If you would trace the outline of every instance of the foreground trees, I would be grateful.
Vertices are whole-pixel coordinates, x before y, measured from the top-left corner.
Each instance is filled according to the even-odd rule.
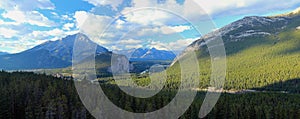
[[[19,72],[9,73],[1,71],[0,74],[0,104],[1,102],[0,111],[0,119],[20,118],[39,119],[43,118],[48,119],[62,119],[69,118],[80,119],[93,118],[89,112],[85,109],[80,100],[73,84],[73,81],[60,79],[41,74],[27,73]],[[248,93],[244,94],[222,94],[218,102],[212,111],[206,118],[293,118],[297,119],[300,118],[300,95],[297,93],[292,94],[276,93]],[[164,90],[158,95],[146,100],[132,97],[127,95],[120,90],[116,85],[106,84],[101,84],[102,87],[112,102],[123,109],[134,112],[147,112],[159,109],[165,105],[167,105],[176,93],[174,90]],[[197,118],[201,104],[205,95],[205,92],[199,92],[193,103],[185,114],[181,117],[182,119]]]

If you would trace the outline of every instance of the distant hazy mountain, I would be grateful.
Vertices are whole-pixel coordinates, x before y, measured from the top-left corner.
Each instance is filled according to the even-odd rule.
[[[76,35],[71,35],[56,41],[49,41],[37,46],[33,48],[20,53],[4,55],[0,56],[0,69],[13,70],[30,69],[34,69],[55,68],[61,68],[70,66],[72,63],[72,56],[74,43],[77,37],[83,37],[78,39],[82,40],[86,40],[84,41],[94,43],[84,35],[82,34],[74,34]],[[97,53],[109,52],[108,51],[107,49],[103,47],[98,45],[97,49]]]
[[[127,56],[128,57],[130,61],[138,61],[155,60],[173,60],[176,56],[173,52],[164,50],[159,50],[155,48],[150,48],[152,49],[146,48],[136,48],[138,49],[134,49],[118,51],[116,53],[122,54]]]
[[[10,53],[2,52],[0,52],[0,57],[2,55],[6,55]]]

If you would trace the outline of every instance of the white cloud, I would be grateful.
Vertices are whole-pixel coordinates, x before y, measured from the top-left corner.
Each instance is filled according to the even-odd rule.
[[[147,47],[153,47],[160,50],[165,50],[174,51],[178,52],[176,51],[181,51],[183,50],[190,44],[194,41],[198,39],[194,39],[190,38],[188,39],[184,39],[176,40],[172,42],[166,43],[159,41],[151,41],[148,45]]]
[[[25,40],[27,39],[42,40],[57,40],[67,36],[68,35],[72,35],[78,33],[78,31],[64,31],[60,29],[56,28],[55,29],[43,31],[33,31],[33,32],[29,34],[22,38]]]
[[[123,23],[124,25],[125,21],[118,19],[116,22],[116,28],[118,29],[122,29],[123,27]]]
[[[6,40],[0,40],[0,46],[2,50],[10,53],[16,53],[26,50],[44,42],[46,41],[42,40],[28,40],[30,39],[24,40],[23,39],[17,40],[10,40],[4,39]]]
[[[88,3],[95,5],[93,6],[98,6],[109,5],[115,10],[117,10],[117,8],[121,3],[122,5],[123,0],[83,0],[88,2],[90,2]]]
[[[69,20],[70,21],[74,19],[70,16],[68,15],[67,15],[63,15],[61,16],[62,20]]]
[[[126,45],[133,44],[131,45],[138,44],[139,44],[143,42],[144,41],[139,40],[130,39],[126,40],[122,40],[118,41],[118,44]]]
[[[0,25],[19,25],[19,23],[13,22],[7,22],[0,19]]]
[[[125,48],[127,49],[140,48],[144,46],[142,45],[126,45]]]
[[[76,22],[76,26],[79,28],[83,25],[85,21],[88,17],[88,13],[84,11],[76,11],[73,17],[75,18]]]
[[[1,26],[0,31],[0,36],[3,36],[5,38],[10,38],[15,37],[18,33],[18,31],[7,28],[2,28]]]
[[[126,15],[128,21],[137,23],[142,24],[148,24],[154,22],[158,22],[162,24],[167,22],[168,23],[180,23],[176,19],[177,16],[172,16],[168,11],[174,12],[178,15],[193,21],[193,19],[199,22],[202,16],[206,14],[214,18],[221,16],[241,15],[252,14],[266,14],[272,11],[281,10],[285,10],[289,9],[293,6],[300,4],[300,0],[277,0],[276,3],[278,4],[273,4],[275,0],[225,0],[227,1],[213,0],[208,1],[206,0],[185,0],[184,4],[179,4],[174,0],[168,0],[160,5],[156,0],[132,0],[132,6],[125,8],[121,13]],[[146,7],[154,7],[159,8],[158,10],[165,13],[159,13],[158,15],[154,15],[155,9],[150,10],[142,9]],[[211,20],[207,16],[202,19]],[[133,12],[129,14],[126,14],[128,12]],[[153,12],[147,12],[151,10]]]
[[[38,45],[47,41],[52,40],[50,41],[58,40],[67,36],[68,35],[72,35],[76,33],[78,33],[78,31],[71,31],[65,32],[61,30],[56,28],[57,29],[54,29],[46,31],[34,31],[31,33],[26,34],[21,37],[20,36],[18,40],[14,40],[6,39],[4,41],[0,41],[0,44],[6,46],[3,48],[10,49],[11,49],[10,53],[15,53],[23,51]]]
[[[59,15],[55,12],[52,12],[50,13],[56,17],[59,17]]]
[[[148,9],[149,10],[146,10],[134,11],[127,14],[128,13],[124,13],[125,15],[123,16],[127,18],[125,20],[132,23],[137,23],[145,26],[148,25],[163,25],[166,21],[167,23],[167,19],[171,17],[171,15],[165,12],[161,11]]]
[[[115,34],[111,32],[107,33],[109,32],[106,32],[102,34],[102,37],[109,38],[114,38],[116,34]]]
[[[117,46],[111,46],[112,51],[118,51],[123,50]]]
[[[1,0],[0,5],[0,9],[3,9],[4,11],[1,15],[5,18],[7,18],[12,20],[15,22],[6,23],[6,25],[19,25],[25,23],[27,23],[33,25],[48,27],[55,25],[56,24],[38,11],[39,10],[44,9],[51,10],[55,9],[55,7],[53,3],[49,0]]]
[[[153,28],[144,28],[140,29],[137,33],[138,36],[149,35],[153,35],[159,33],[161,33],[161,31],[160,27],[155,27]]]
[[[209,1],[203,0],[195,0],[195,1],[198,5],[204,9],[205,9],[206,12],[211,15],[218,12],[225,10],[229,8],[236,8],[245,7],[246,5],[250,5],[258,1],[256,0],[226,0],[226,2],[221,2],[218,0],[212,0],[208,2]]]
[[[31,11],[25,12],[18,10],[11,10],[13,11],[8,11],[3,13],[2,16],[5,18],[7,18],[15,21],[17,24],[26,23],[33,25],[49,27],[54,25],[55,23],[52,21],[51,21],[46,17],[42,14],[37,11]]]
[[[37,40],[47,40],[49,36],[56,36],[58,37],[64,35],[64,31],[61,30],[56,28],[57,29],[53,29],[48,31],[33,31],[30,35],[29,33],[29,37],[34,39]]]
[[[162,26],[151,28],[144,28],[137,32],[139,33],[136,33],[140,36],[146,35],[161,34],[167,35],[171,34],[185,32],[183,31],[190,30],[191,28],[191,26],[183,25],[180,25],[176,26]]]
[[[73,35],[77,33],[78,33],[80,32],[75,30],[73,31],[64,31],[60,34],[60,32],[59,30],[57,34],[59,34],[61,35],[53,35],[52,33],[53,38],[49,39],[45,39],[48,40],[53,41],[62,39],[63,38],[69,35]],[[54,31],[53,31],[54,33],[56,32]]]
[[[159,50],[169,50],[173,48],[168,47],[166,43],[163,43],[159,41],[152,41],[146,46],[150,48],[155,48]]]
[[[76,27],[80,29],[80,31],[88,36],[89,36],[90,39],[97,43],[102,44],[107,44],[110,42],[103,39],[98,39],[103,35],[102,33],[107,26],[107,25],[111,23],[113,19],[112,18],[107,16],[103,16],[97,15],[83,11],[77,11],[74,16],[74,17],[76,21]]]
[[[189,45],[196,40],[198,39],[190,39],[192,38],[188,39],[178,40],[175,42],[171,42],[167,44],[168,46],[169,47],[175,50],[183,50],[184,49]]]
[[[1,50],[6,51],[11,53],[15,53],[23,51],[38,45],[44,42],[51,40],[51,41],[58,40],[67,36],[68,35],[72,35],[77,33],[80,31],[64,31],[60,29],[57,28],[49,30],[43,30],[45,31],[40,30],[36,31],[32,31],[27,29],[23,30],[15,30],[17,29],[25,27],[22,25],[20,26],[13,28],[15,29],[4,28],[0,28],[0,45]]]
[[[49,12],[51,13],[51,17],[57,19],[61,19],[61,17],[58,13],[54,12]]]
[[[129,7],[124,9],[121,13],[125,19],[120,20],[116,20],[115,22],[107,32],[103,34],[101,34],[108,24],[109,25],[113,18],[108,16],[103,16],[97,15],[83,11],[79,11],[75,12],[74,16],[76,23],[76,27],[80,29],[80,31],[88,35],[90,39],[99,44],[108,47],[112,47],[113,43],[116,39],[125,35],[128,36],[129,33],[136,36],[129,36],[126,40],[122,40],[117,42],[123,46],[117,48],[125,48],[142,47],[139,45],[130,45],[133,44],[138,44],[142,42],[134,39],[139,39],[148,35],[153,35],[153,33],[158,34],[167,35],[176,33],[180,33],[191,29],[191,27],[184,25],[180,25],[186,23],[186,22],[181,21],[179,25],[177,22],[173,22],[173,18],[177,16],[168,12],[152,9],[134,10],[143,7],[152,7],[156,5],[162,8],[168,8],[173,9],[176,11],[180,11],[180,13],[187,13],[191,12],[183,9],[181,5],[174,0],[168,0],[166,4],[156,4],[157,1],[152,1],[148,0],[144,1],[137,0],[133,0],[133,7]],[[140,26],[142,29],[139,31],[130,31]],[[96,1],[88,1],[92,3],[100,5],[100,3],[96,3]],[[149,26],[153,25],[153,28],[143,28],[145,26]],[[159,49],[161,49],[158,44],[154,45]],[[105,38],[99,39],[102,35]],[[174,23],[174,25],[167,24],[169,23]],[[101,3],[102,6],[105,3]],[[184,4],[187,6],[189,4]],[[133,12],[130,11],[133,10]]]
[[[183,32],[187,30],[190,30],[192,28],[189,26],[185,26],[181,25],[179,26],[165,26],[161,27],[161,30],[163,34],[168,34],[179,33]]]
[[[299,4],[300,2],[299,0],[276,0],[276,4],[274,4],[274,0],[226,0],[226,2],[221,2],[218,0],[210,0],[209,2],[206,0],[195,0],[196,3],[200,6],[207,11],[208,14],[214,16],[219,14],[228,15],[226,16],[235,15],[255,14],[265,14],[270,12],[270,10],[273,11],[285,9],[285,10],[289,9],[293,6]]]
[[[63,25],[63,30],[67,30],[68,31],[72,29],[70,28],[72,28],[76,25],[73,23],[67,23]]]
[[[184,22],[186,23],[185,19],[188,18],[192,18],[192,16],[199,15],[203,15],[204,11],[193,1],[195,0],[184,0],[186,1],[182,4],[178,4],[176,0],[168,0],[162,4],[157,2],[156,0],[150,1],[133,0],[132,3],[132,7],[128,7],[124,9],[121,13],[125,16],[127,21],[133,22],[144,25],[154,24],[155,25],[161,25],[169,23],[180,23]]]
[[[17,9],[23,11],[31,11],[37,9],[54,9],[55,7],[53,3],[49,0],[1,0],[0,4],[0,8],[10,11],[11,10],[15,10]]]

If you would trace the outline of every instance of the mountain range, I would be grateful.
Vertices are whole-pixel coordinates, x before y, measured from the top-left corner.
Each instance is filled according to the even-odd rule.
[[[298,46],[300,45],[298,35],[299,35],[300,17],[299,12],[292,12],[292,13],[276,16],[265,17],[253,16],[246,17],[208,34],[195,41],[185,49],[181,56],[182,56],[187,52],[192,50],[197,51],[199,55],[204,56],[209,54],[207,49],[206,42],[213,40],[218,36],[222,37],[224,42],[229,63],[237,64],[246,62],[249,65],[253,65],[256,63],[250,59],[254,58],[271,59],[268,63],[272,62],[275,64],[273,57],[265,57],[271,54],[280,54],[282,60],[288,61],[286,56],[292,56],[283,54],[286,53],[290,54],[297,53],[299,50]],[[16,54],[6,54],[0,53],[0,69],[11,70],[36,69],[42,69],[65,68],[72,65],[72,56],[75,39],[78,35],[82,37],[81,40],[85,40],[87,42],[93,42],[84,35],[79,33],[65,37],[59,40],[46,42],[30,49]],[[177,56],[170,51],[163,50],[159,50],[155,48],[138,48],[127,50],[117,51],[117,53],[125,55],[131,61],[160,60],[172,60]],[[97,54],[106,53],[110,53],[109,50],[97,44]],[[235,65],[231,67],[232,71],[235,67],[240,65]],[[245,52],[251,52],[249,53],[241,54]],[[175,64],[177,60],[172,63]]]
[[[173,52],[165,50],[161,50],[154,48],[136,48],[138,49],[133,49],[117,51],[115,52],[124,55],[129,58],[130,61],[144,61],[163,60],[167,60],[172,61],[176,56]]]
[[[85,40],[83,41],[94,43],[84,35],[82,34],[74,34],[76,35],[71,35],[56,41],[49,41],[37,46],[25,51],[15,54],[8,54],[0,56],[0,69],[11,70],[16,70],[35,69],[39,69],[58,68],[62,68],[66,67],[71,66],[72,62],[72,56],[74,43],[76,39],[76,37],[83,37],[78,39],[83,40]],[[109,51],[105,48],[101,46],[97,45],[97,53],[102,53],[107,52]]]
[[[82,37],[77,39],[79,39],[89,43],[86,44],[96,44],[83,34],[79,33],[78,34],[70,35],[64,38],[54,41],[48,41],[44,43],[22,52],[14,54],[0,53],[0,69],[9,70],[20,70],[41,69],[45,69],[64,68],[68,67],[72,65],[72,58],[74,43],[77,37]],[[177,56],[169,51],[164,50],[160,50],[153,48],[149,49],[145,48],[137,48],[139,49],[124,50],[117,53],[124,54],[128,57],[130,57],[130,61],[138,61],[159,60],[172,60]],[[107,49],[102,46],[97,45],[96,54],[107,53],[107,55],[99,55],[102,56],[110,56],[111,52]],[[104,58],[99,58],[102,59]]]

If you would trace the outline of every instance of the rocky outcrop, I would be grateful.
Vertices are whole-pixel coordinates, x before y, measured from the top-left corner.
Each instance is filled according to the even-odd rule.
[[[129,73],[129,71],[133,69],[133,67],[131,63],[130,65],[128,58],[126,56],[122,55],[116,55],[112,56],[111,68],[110,66],[108,70],[110,73],[117,74]]]

